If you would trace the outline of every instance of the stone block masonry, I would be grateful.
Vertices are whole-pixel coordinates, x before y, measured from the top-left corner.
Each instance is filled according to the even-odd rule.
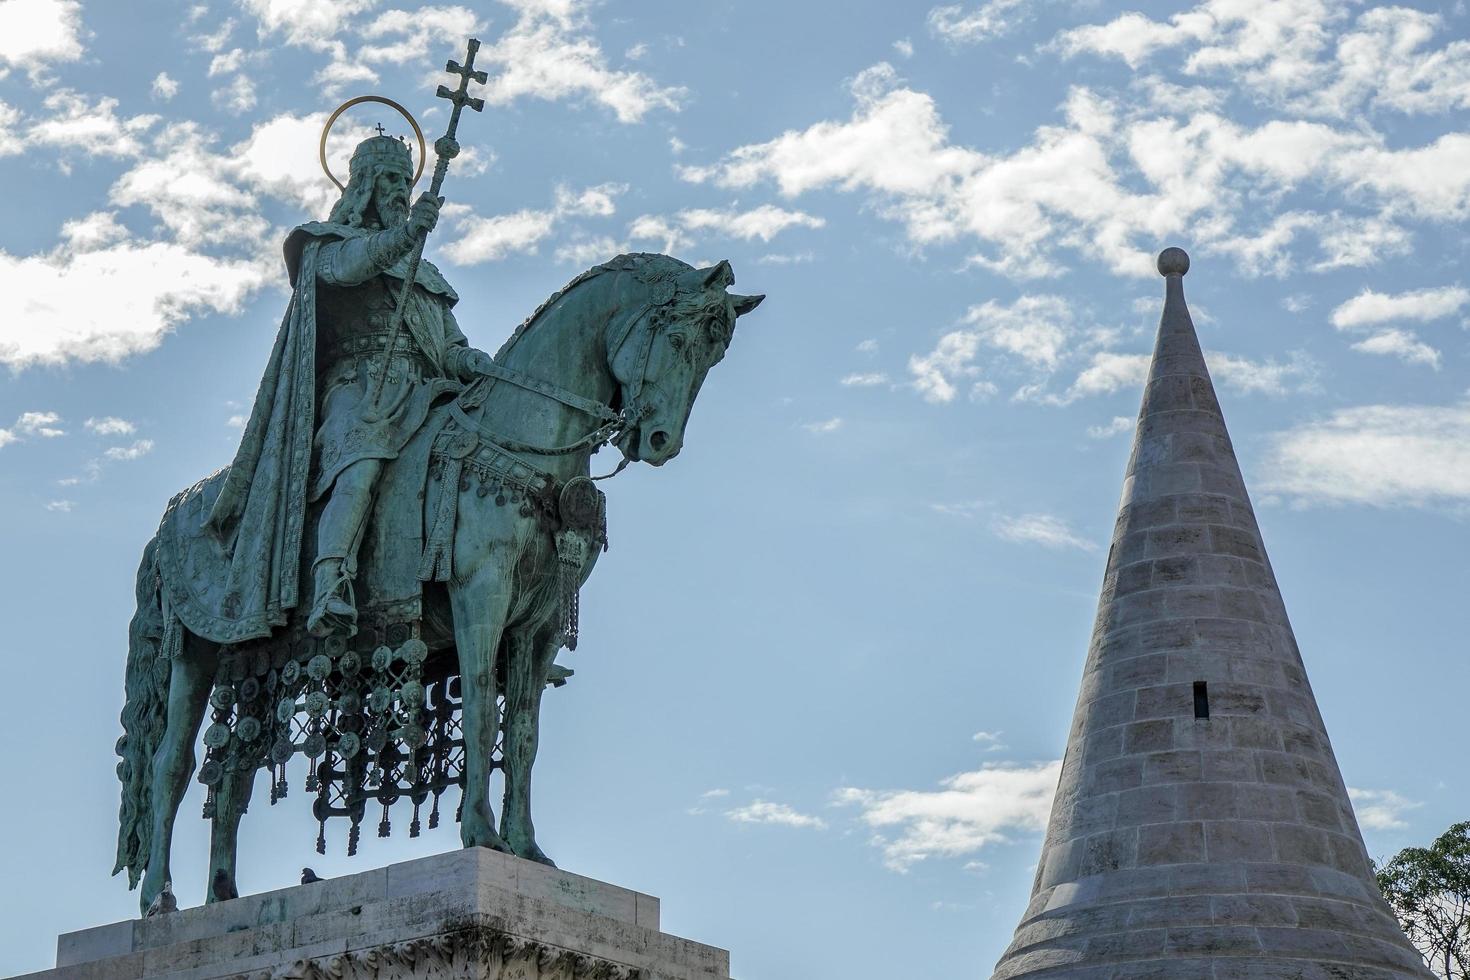
[[[1029,905],[994,980],[1236,980],[1396,980],[1430,977],[1379,895],[1356,820],[1313,695],[1184,299],[1182,281],[1189,259],[1180,249],[1167,249],[1159,258],[1167,293],[1068,745]]]
[[[477,847],[351,875],[140,920],[123,921],[61,936],[55,968],[20,980],[212,980],[219,979],[381,980],[729,980],[728,952],[660,932],[658,898]]]

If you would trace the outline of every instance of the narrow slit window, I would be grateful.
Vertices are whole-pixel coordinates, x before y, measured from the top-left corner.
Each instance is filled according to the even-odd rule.
[[[1209,706],[1207,686],[1207,682],[1201,681],[1196,681],[1193,686],[1194,700],[1194,713],[1196,718],[1209,718]]]

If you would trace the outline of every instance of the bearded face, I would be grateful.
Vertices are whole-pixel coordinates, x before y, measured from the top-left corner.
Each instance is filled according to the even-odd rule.
[[[375,212],[380,227],[389,228],[402,224],[407,220],[409,212],[410,177],[407,171],[394,167],[382,167],[375,177],[371,207]]]

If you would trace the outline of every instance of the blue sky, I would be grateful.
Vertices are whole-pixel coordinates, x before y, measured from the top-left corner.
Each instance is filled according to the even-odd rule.
[[[111,869],[117,799],[113,757],[135,563],[169,496],[230,459],[286,298],[279,245],[291,224],[324,216],[334,193],[314,161],[323,116],[348,96],[378,92],[408,104],[432,138],[445,124],[437,71],[473,31],[491,77],[484,114],[467,116],[432,254],[462,295],[458,319],[474,344],[492,350],[539,301],[579,271],[624,249],[667,251],[693,263],[731,259],[741,292],[768,293],[703,389],[681,457],[661,470],[635,466],[610,485],[611,548],[585,592],[576,679],[548,697],[536,797],[541,844],[565,868],[662,896],[667,930],[731,949],[741,979],[988,975],[1024,907],[1083,660],[1162,287],[1152,256],[1175,243],[1194,257],[1186,288],[1303,653],[1372,854],[1384,858],[1470,814],[1463,746],[1470,495],[1470,293],[1463,272],[1470,215],[1470,21],[1463,4],[1218,0],[1189,4],[992,0],[962,3],[542,0],[418,6],[383,0],[211,0],[205,3],[0,0],[0,167],[9,219],[0,225],[0,532],[9,696],[0,732],[9,746],[0,971],[48,967],[56,933],[132,915],[135,900]],[[260,800],[244,822],[241,890],[286,886],[304,863],[332,876],[458,846],[454,829],[367,844],[350,862],[339,831],[322,859],[299,792],[273,809]],[[174,854],[181,901],[202,900],[207,831],[196,786],[184,803]],[[403,128],[390,113],[354,113],[333,156],[374,123]]]

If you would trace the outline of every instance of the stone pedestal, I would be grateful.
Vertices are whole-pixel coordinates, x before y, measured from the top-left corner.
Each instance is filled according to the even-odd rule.
[[[287,978],[501,980],[729,980],[728,952],[661,933],[657,898],[483,849],[471,848],[344,877],[265,893],[148,919],[120,922],[64,935],[58,940],[57,969],[31,975],[26,980],[128,980],[145,977],[178,980]]]

